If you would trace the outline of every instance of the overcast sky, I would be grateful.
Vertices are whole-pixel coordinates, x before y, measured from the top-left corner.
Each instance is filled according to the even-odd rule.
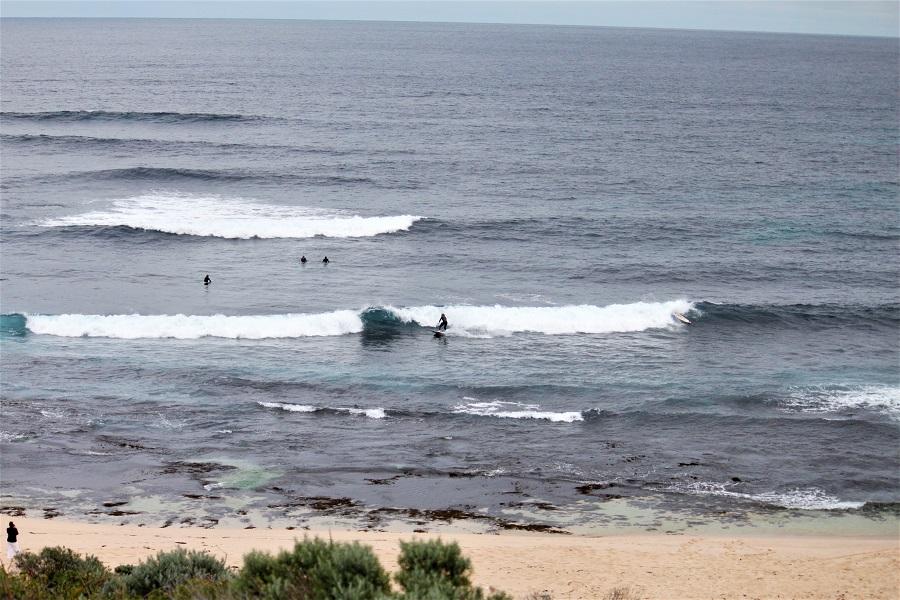
[[[173,18],[237,18],[416,21],[581,25],[815,33],[899,37],[900,33],[900,1],[792,1],[770,0],[739,1],[635,0],[596,2],[554,0],[531,2],[504,0],[483,2],[470,0],[457,1],[431,0],[383,1],[338,0],[310,2],[275,2],[267,0],[208,1],[142,0],[93,1],[73,0],[45,1],[39,0],[0,0],[0,17],[150,17]]]

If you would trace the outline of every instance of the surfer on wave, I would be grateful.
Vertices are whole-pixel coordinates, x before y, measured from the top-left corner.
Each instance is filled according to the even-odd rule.
[[[448,322],[446,317],[444,313],[443,312],[440,316],[439,322],[436,328],[437,330],[442,331],[446,331],[446,330],[448,326]]]

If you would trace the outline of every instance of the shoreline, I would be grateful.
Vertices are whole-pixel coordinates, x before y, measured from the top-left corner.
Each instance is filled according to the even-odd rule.
[[[423,533],[334,529],[293,530],[278,528],[248,528],[154,527],[131,525],[94,524],[58,518],[6,517],[19,527],[21,550],[39,551],[42,547],[59,545],[96,556],[109,566],[138,562],[160,551],[178,549],[205,550],[225,559],[229,565],[241,565],[243,555],[252,550],[273,552],[290,547],[295,539],[316,536],[340,542],[356,541],[371,546],[385,567],[393,572],[401,540],[439,538],[458,542],[474,568],[473,582],[487,589],[492,587],[522,598],[530,594],[549,594],[552,599],[601,598],[617,588],[629,588],[635,597],[689,599],[758,597],[810,599],[839,598],[895,599],[900,595],[900,538],[897,534],[881,536],[852,536],[744,535],[723,532],[713,535],[647,533],[603,536],[566,535],[526,532],[487,534],[459,532]]]

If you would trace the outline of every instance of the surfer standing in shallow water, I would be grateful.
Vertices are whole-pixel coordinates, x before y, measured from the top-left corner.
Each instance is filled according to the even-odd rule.
[[[446,330],[448,326],[448,322],[446,317],[444,313],[443,312],[440,316],[439,322],[436,328],[437,330],[442,331],[446,331]]]

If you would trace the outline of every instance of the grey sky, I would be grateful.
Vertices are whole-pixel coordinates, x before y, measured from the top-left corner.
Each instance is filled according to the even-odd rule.
[[[28,0],[1,0],[0,17],[130,17],[306,19],[469,22],[580,25],[788,32],[900,37],[900,1],[782,1],[778,0],[724,1],[631,0],[604,2],[577,2],[558,0],[523,2],[514,0],[449,2],[441,0],[379,1],[346,0],[303,2],[276,2],[265,0],[214,1],[155,1],[139,0],[98,1],[69,0],[52,1]]]

